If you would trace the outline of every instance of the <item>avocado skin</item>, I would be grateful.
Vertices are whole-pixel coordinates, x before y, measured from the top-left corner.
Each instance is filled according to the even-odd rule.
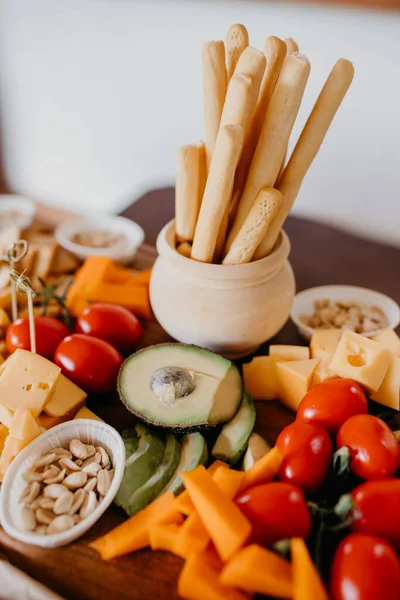
[[[128,515],[131,516],[144,508],[157,497],[160,492],[168,482],[178,466],[181,454],[181,445],[177,438],[172,433],[168,433],[166,437],[166,444],[163,459],[156,470],[148,480],[148,481],[136,490],[129,499],[127,506],[124,507]]]
[[[222,423],[211,424],[207,422],[196,423],[195,425],[167,425],[163,422],[151,421],[139,412],[134,410],[130,404],[125,399],[121,390],[121,374],[125,365],[133,356],[147,351],[152,348],[159,347],[164,347],[174,345],[200,350],[206,350],[212,354],[216,354],[205,348],[192,344],[165,342],[166,343],[155,344],[141,349],[127,357],[122,364],[119,370],[117,381],[117,391],[120,399],[129,412],[130,412],[142,422],[152,427],[158,428],[169,431],[178,435],[183,433],[202,432],[211,431],[220,426]],[[241,404],[239,402],[236,413],[240,408]],[[232,364],[237,370],[236,365]]]
[[[139,440],[137,450],[129,456],[125,464],[125,470],[122,482],[114,501],[119,506],[126,510],[131,496],[137,489],[146,483],[156,470],[162,461],[165,453],[165,444],[164,440],[160,435],[151,432],[147,427],[142,424],[137,424],[135,428]],[[124,440],[125,446],[132,441],[126,432],[127,441]]]
[[[238,411],[231,421],[227,423],[222,427],[221,432],[216,441],[211,453],[214,458],[227,462],[232,465],[237,464],[247,447],[248,441],[254,428],[256,413],[253,399],[247,391],[245,390],[242,401]],[[222,440],[229,436],[231,447],[230,451],[226,452],[222,450],[224,444]],[[230,430],[235,423],[235,434],[230,437]]]
[[[139,438],[137,433],[134,428],[129,428],[122,432],[121,436],[123,440],[125,448],[125,460],[127,461],[133,453],[137,450],[139,443]]]

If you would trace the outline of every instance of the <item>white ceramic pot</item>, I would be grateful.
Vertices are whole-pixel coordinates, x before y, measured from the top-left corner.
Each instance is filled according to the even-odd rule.
[[[275,335],[287,321],[292,306],[295,290],[294,275],[288,259],[291,245],[286,234],[282,230],[275,251],[266,258],[247,264],[233,266],[201,263],[184,257],[176,251],[174,242],[175,238],[174,222],[170,221],[160,233],[157,240],[158,257],[153,268],[150,284],[150,298],[154,313],[160,324],[172,337],[181,342],[195,344],[233,358],[243,356],[252,352],[260,345]]]

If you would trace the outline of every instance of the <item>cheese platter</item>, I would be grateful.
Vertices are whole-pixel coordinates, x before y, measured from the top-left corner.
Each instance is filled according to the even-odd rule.
[[[348,577],[362,591],[371,585],[383,599],[381,573],[388,573],[394,600],[399,596],[400,566],[396,553],[400,540],[396,519],[400,391],[400,339],[393,328],[399,324],[380,304],[361,303],[356,290],[352,299],[316,297],[314,313],[300,316],[314,327],[310,342],[284,326],[294,300],[294,273],[288,261],[289,241],[281,229],[307,171],[352,80],[353,66],[341,58],[330,74],[291,157],[286,159],[287,144],[308,77],[309,63],[291,41],[268,38],[263,53],[249,47],[244,26],[234,24],[227,35],[227,76],[223,41],[206,43],[203,56],[206,121],[206,144],[183,147],[179,155],[174,223],[168,223],[158,236],[157,250],[144,244],[129,267],[114,251],[124,235],[86,222],[72,242],[87,249],[74,254],[44,225],[4,232],[4,272],[11,268],[11,281],[1,297],[3,330],[0,400],[1,439],[0,474],[2,481],[0,546],[13,563],[67,598],[182,598],[199,600],[205,597],[243,599],[259,595],[283,598],[349,600],[341,583]],[[368,578],[351,569],[347,556],[362,552],[365,560],[376,559]],[[390,516],[390,525],[370,512],[365,497]],[[25,254],[18,259],[12,254],[22,239]]]

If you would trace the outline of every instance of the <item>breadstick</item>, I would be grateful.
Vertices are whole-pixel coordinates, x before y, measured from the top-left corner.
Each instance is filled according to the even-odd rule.
[[[287,38],[283,41],[285,41],[286,47],[286,56],[290,56],[289,55],[299,51],[299,47],[298,45],[293,38]]]
[[[305,56],[296,53],[289,56],[285,61],[279,78],[274,91],[265,117],[256,149],[250,168],[243,194],[238,207],[237,215],[227,239],[225,250],[227,252],[243,224],[249,210],[259,190],[264,187],[272,187],[275,182],[284,157],[288,142],[302,99],[310,70],[310,63]]]
[[[264,238],[270,224],[282,200],[282,194],[278,191],[272,188],[263,188],[259,192],[238,234],[234,240],[228,253],[224,259],[223,264],[227,265],[248,263],[252,260],[253,255],[261,240]]]
[[[227,75],[229,80],[233,74],[240,56],[245,49],[249,44],[249,38],[247,30],[242,24],[234,24],[229,28],[227,36],[226,45]]]
[[[187,242],[181,242],[177,247],[177,252],[184,256],[188,258],[190,258],[191,252],[191,245]]]
[[[283,201],[267,232],[266,236],[255,253],[255,258],[261,258],[269,254],[273,248],[285,220],[295,200],[304,178],[309,168],[318,152],[327,132],[340,105],[351,84],[354,74],[354,69],[352,63],[344,59],[338,59],[322,89],[281,178],[278,187],[283,195]]]
[[[224,104],[226,94],[227,82],[225,62],[225,46],[223,41],[212,41],[205,44],[203,48],[203,71],[204,105],[205,136],[206,156],[206,167],[208,171],[220,124],[220,120]]]
[[[199,146],[193,145],[183,146],[179,149],[175,196],[175,225],[176,237],[178,241],[192,241],[199,212],[204,188],[204,144]]]
[[[235,170],[243,144],[243,128],[239,125],[225,125],[219,131],[201,206],[192,247],[191,258],[203,262],[212,262],[219,229],[231,195]]]
[[[285,42],[276,37],[271,36],[266,39],[263,52],[266,58],[266,67],[260,88],[258,100],[251,125],[246,138],[242,154],[235,176],[234,189],[230,206],[229,219],[230,225],[234,221],[249,169],[258,141],[263,121],[286,55],[287,48]]]

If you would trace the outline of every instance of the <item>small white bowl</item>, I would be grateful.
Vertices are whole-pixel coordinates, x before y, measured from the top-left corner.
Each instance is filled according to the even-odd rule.
[[[99,421],[84,419],[78,419],[61,424],[47,431],[33,441],[17,456],[8,469],[1,488],[0,505],[0,523],[4,530],[12,537],[22,542],[42,547],[52,548],[68,544],[81,536],[90,529],[111,504],[118,491],[123,477],[125,465],[125,450],[122,438],[116,430],[107,424]],[[34,461],[56,447],[62,447],[67,448],[71,439],[79,439],[85,443],[103,446],[110,456],[114,470],[114,474],[110,489],[92,514],[69,530],[57,534],[47,535],[41,535],[21,530],[18,526],[20,511],[23,505],[18,500],[27,483],[22,478],[22,474],[30,469]]]
[[[295,297],[290,315],[291,319],[295,324],[303,337],[310,340],[315,330],[311,327],[301,322],[300,317],[303,315],[312,315],[314,311],[314,302],[317,300],[328,299],[332,301],[350,301],[359,302],[368,305],[374,305],[380,307],[385,314],[388,322],[387,327],[394,329],[400,324],[400,307],[393,299],[379,292],[362,287],[341,285],[333,285],[329,286],[321,286],[310,288],[299,293]],[[382,329],[364,333],[365,337],[370,337],[378,332]]]
[[[136,223],[129,219],[122,217],[110,215],[103,215],[97,214],[78,217],[61,223],[55,230],[55,236],[58,244],[76,255],[79,259],[84,260],[90,256],[107,256],[118,262],[125,264],[131,262],[134,256],[144,240],[145,236],[143,229]],[[126,238],[118,244],[109,247],[101,248],[94,248],[75,243],[71,239],[77,234],[98,230],[121,234]]]
[[[32,223],[34,219],[36,211],[36,203],[31,199],[22,195],[12,194],[0,194],[0,227],[3,228],[10,226],[16,226],[22,229],[27,229]],[[7,213],[13,213],[17,213],[16,215],[9,219],[4,218]]]

